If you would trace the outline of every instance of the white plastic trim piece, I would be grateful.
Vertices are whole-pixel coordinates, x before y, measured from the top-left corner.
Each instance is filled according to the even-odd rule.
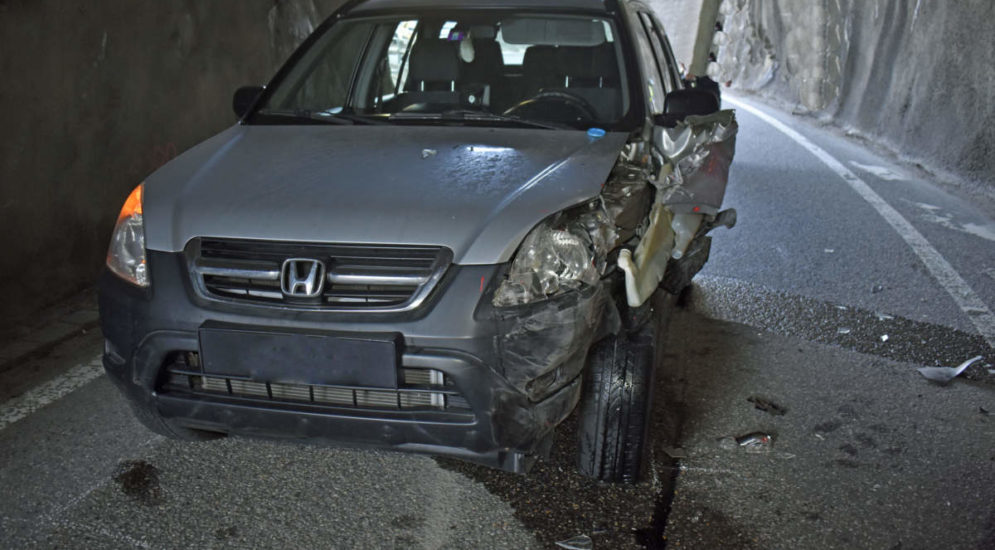
[[[690,214],[674,215],[662,204],[656,203],[651,210],[649,227],[636,249],[634,254],[625,248],[619,255],[618,264],[625,274],[627,302],[630,307],[638,307],[647,301],[662,281],[670,258],[682,256],[701,222],[702,214]]]

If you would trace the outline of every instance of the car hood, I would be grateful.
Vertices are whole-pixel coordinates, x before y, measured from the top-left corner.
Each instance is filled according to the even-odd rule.
[[[597,140],[580,131],[430,126],[307,126],[235,126],[183,154],[147,178],[143,205],[148,249],[178,252],[194,237],[208,237],[340,243],[438,245],[452,249],[456,264],[492,264],[508,261],[527,232],[549,215],[599,194],[628,135],[615,132]]]

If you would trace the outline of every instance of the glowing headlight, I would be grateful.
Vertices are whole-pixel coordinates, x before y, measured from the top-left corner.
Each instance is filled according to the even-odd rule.
[[[113,231],[106,261],[108,268],[117,275],[131,283],[141,287],[149,287],[149,276],[146,258],[144,228],[142,208],[143,184],[135,188],[129,196],[121,210],[117,222]]]
[[[590,237],[574,225],[569,225],[562,229],[553,228],[549,222],[544,222],[531,231],[522,244],[513,262],[506,279],[496,291],[493,301],[494,306],[503,307],[523,304],[541,300],[567,290],[579,288],[584,285],[595,285],[601,278],[596,267]]]

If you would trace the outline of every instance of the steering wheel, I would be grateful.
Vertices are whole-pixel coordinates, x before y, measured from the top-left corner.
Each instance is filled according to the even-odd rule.
[[[518,116],[524,118],[532,118],[544,120],[561,120],[565,121],[577,119],[582,120],[597,120],[596,109],[585,99],[577,95],[561,90],[546,90],[509,108],[503,114],[507,116]]]

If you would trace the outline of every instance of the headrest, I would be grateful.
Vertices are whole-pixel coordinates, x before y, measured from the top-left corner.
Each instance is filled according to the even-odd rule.
[[[596,47],[567,47],[559,48],[558,59],[560,73],[571,77],[588,79],[593,78],[617,79],[619,75],[617,56],[613,44],[606,44]]]
[[[558,48],[554,46],[532,46],[526,49],[523,60],[523,71],[528,74],[547,73],[554,71],[558,63]]]
[[[428,82],[454,81],[459,79],[459,71],[458,42],[452,42],[436,39],[425,39],[420,37],[413,47],[410,57],[410,80],[417,82],[423,81]]]

